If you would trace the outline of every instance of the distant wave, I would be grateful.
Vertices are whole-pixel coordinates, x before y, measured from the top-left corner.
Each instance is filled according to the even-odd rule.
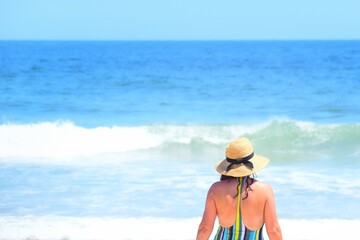
[[[193,153],[203,152],[209,149],[223,149],[228,141],[240,136],[247,136],[252,140],[256,148],[267,154],[273,154],[285,151],[305,155],[309,153],[325,153],[342,155],[346,154],[360,156],[360,124],[322,124],[285,119],[273,119],[257,124],[205,125],[150,125],[126,127],[122,126],[87,128],[75,125],[70,122],[46,122],[34,124],[0,124],[0,159],[17,157],[30,158],[49,158],[85,156],[106,153],[122,153],[126,152],[155,150],[159,153],[170,154],[177,154],[189,148]]]

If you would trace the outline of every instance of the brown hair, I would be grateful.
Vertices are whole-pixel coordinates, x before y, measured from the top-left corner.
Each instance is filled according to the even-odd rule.
[[[253,191],[253,189],[251,187],[255,180],[253,179],[256,177],[254,173],[253,175],[248,176],[245,183],[246,184],[245,189],[246,196],[243,199],[243,200],[247,198],[248,196],[248,190]],[[226,180],[230,181],[232,179],[237,179],[238,183],[238,187],[241,183],[239,180],[239,177],[228,176],[226,175],[221,175],[220,180],[220,181],[224,181]],[[233,198],[237,197],[238,194],[239,196],[239,191],[236,196]]]

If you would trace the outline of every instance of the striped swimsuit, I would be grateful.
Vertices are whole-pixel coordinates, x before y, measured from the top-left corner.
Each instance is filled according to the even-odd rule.
[[[262,231],[264,224],[262,226],[259,230],[250,230],[246,228],[243,222],[241,212],[241,196],[242,188],[245,182],[247,177],[241,177],[237,180],[242,183],[238,185],[237,210],[236,216],[236,220],[234,225],[230,227],[226,228],[219,226],[219,227],[215,236],[214,240],[263,240],[263,236]]]

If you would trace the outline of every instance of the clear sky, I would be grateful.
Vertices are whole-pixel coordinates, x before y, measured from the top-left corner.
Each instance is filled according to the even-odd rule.
[[[4,40],[8,39],[67,40],[244,40],[309,39],[360,39],[360,0],[217,0],[57,0],[0,0],[0,39]]]

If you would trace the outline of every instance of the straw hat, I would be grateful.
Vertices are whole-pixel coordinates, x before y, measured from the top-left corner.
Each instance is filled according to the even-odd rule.
[[[241,137],[229,143],[226,148],[226,159],[222,160],[215,165],[216,171],[223,175],[237,177],[248,176],[262,169],[269,163],[269,159],[265,157],[254,154],[253,146],[249,140],[245,137]]]

